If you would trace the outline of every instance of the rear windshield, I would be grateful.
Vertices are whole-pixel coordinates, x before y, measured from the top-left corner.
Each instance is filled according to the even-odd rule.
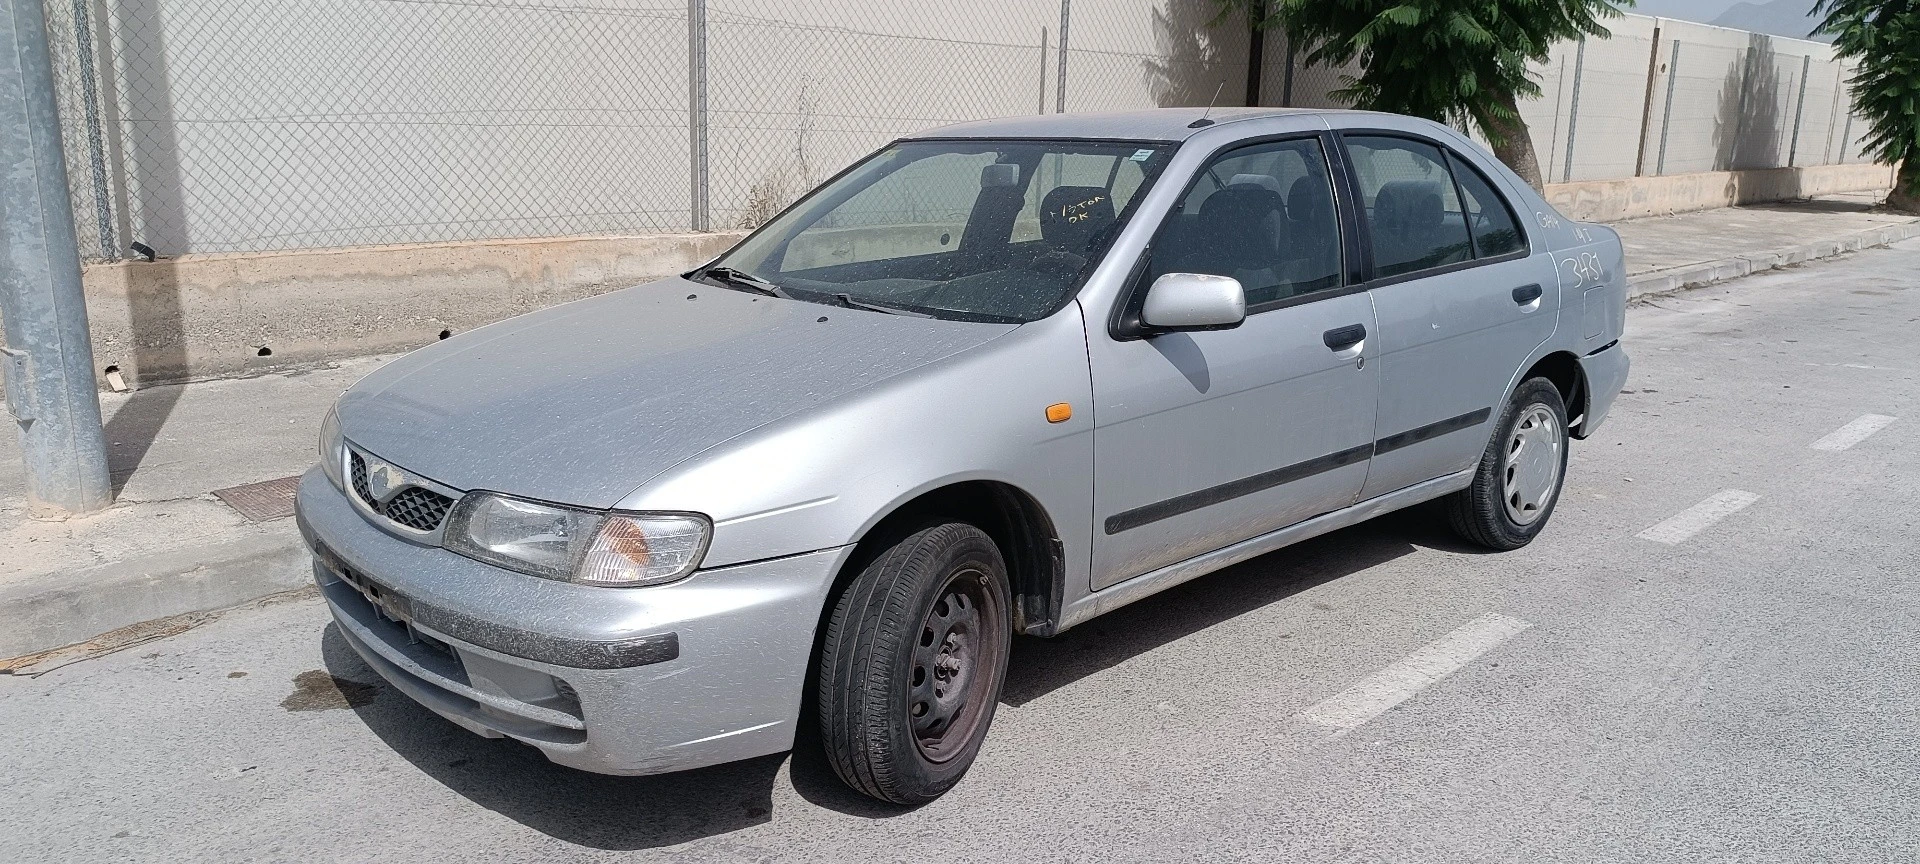
[[[958,140],[901,142],[884,149],[786,211],[712,265],[748,275],[797,300],[844,305],[857,304],[960,320],[1026,322],[1048,315],[1068,302],[1130,215],[1130,206],[1152,185],[1174,146],[1166,143]]]

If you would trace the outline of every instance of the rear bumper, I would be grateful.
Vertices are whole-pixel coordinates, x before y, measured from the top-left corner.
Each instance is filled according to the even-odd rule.
[[[374,527],[316,469],[303,478],[297,501],[300,529],[315,554],[315,576],[345,641],[394,687],[460,727],[488,737],[510,737],[535,746],[554,762],[597,773],[648,774],[687,769],[779,752],[791,747],[816,625],[834,576],[850,547],[704,571],[672,585],[637,589],[595,588],[524,576],[394,537]],[[370,589],[381,598],[378,607],[364,592]]]
[[[1581,358],[1580,363],[1588,391],[1586,418],[1576,430],[1575,437],[1583,439],[1593,434],[1600,426],[1628,378],[1631,362],[1624,348],[1618,342]]]

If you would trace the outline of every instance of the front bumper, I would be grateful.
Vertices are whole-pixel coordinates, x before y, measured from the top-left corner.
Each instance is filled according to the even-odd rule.
[[[513,738],[535,746],[556,763],[601,774],[649,774],[693,768],[778,752],[791,748],[814,634],[834,576],[851,546],[700,572],[671,585],[637,589],[583,586],[514,573],[390,535],[369,524],[317,469],[304,476],[296,499],[300,531],[315,554],[315,578],[347,643],[394,687],[457,725],[484,736]]]
[[[1589,437],[1598,429],[1627,380],[1631,363],[1624,348],[1617,342],[1579,359],[1588,390],[1586,417],[1577,430],[1576,437],[1582,439]]]

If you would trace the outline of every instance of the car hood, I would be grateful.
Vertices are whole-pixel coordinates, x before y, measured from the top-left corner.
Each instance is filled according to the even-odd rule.
[[[648,480],[684,459],[767,424],[1004,335],[1013,325],[925,319],[753,295],[676,278],[589,298],[503,321],[419,350],[369,375],[344,394],[338,410],[343,431],[351,443],[393,464],[461,490],[485,489],[584,507],[611,507]]]

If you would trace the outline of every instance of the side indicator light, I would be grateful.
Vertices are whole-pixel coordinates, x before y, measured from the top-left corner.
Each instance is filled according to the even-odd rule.
[[[1062,423],[1072,418],[1072,408],[1070,404],[1062,402],[1049,405],[1046,409],[1046,418],[1049,423]]]

